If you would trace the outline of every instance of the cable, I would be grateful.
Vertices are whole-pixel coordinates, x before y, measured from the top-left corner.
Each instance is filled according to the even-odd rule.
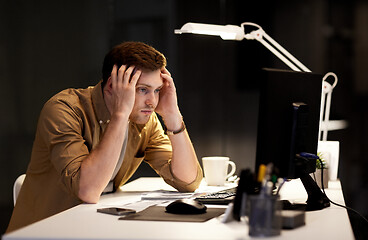
[[[345,205],[339,204],[334,202],[329,198],[325,192],[323,181],[323,172],[324,166],[323,162],[319,157],[318,160],[320,162],[321,166],[321,182],[322,190],[325,195],[330,202],[331,203],[335,205],[346,209],[353,212],[359,216],[367,223],[368,223],[368,219],[366,218],[360,213],[356,210]]]

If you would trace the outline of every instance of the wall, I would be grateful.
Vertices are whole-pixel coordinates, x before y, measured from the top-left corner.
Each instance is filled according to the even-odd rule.
[[[100,70],[104,55],[110,47],[119,42],[129,40],[144,41],[156,47],[168,57],[168,67],[173,75],[178,91],[179,104],[199,158],[206,155],[229,155],[237,164],[238,170],[254,166],[258,103],[257,70],[263,67],[287,68],[257,41],[228,42],[215,37],[192,35],[174,35],[173,31],[188,21],[219,24],[239,24],[248,20],[261,25],[265,31],[313,71],[324,73],[333,70],[339,77],[339,82],[333,94],[331,118],[349,120],[349,129],[329,133],[329,140],[341,141],[340,175],[347,203],[368,215],[366,203],[368,189],[363,170],[367,163],[365,155],[367,130],[367,84],[365,67],[367,63],[367,30],[367,4],[363,1],[290,1],[274,2],[265,9],[264,2],[238,1],[234,0],[202,1],[165,0],[51,1],[40,0],[36,1],[0,1],[0,78],[2,85],[0,92],[2,115],[0,127],[0,187],[2,191],[0,201],[0,231],[5,231],[12,209],[12,185],[17,176],[25,172],[29,159],[38,115],[45,101],[60,90],[70,87],[84,87],[95,84],[100,78]],[[364,239],[366,236],[358,218],[351,216],[357,239]],[[153,174],[145,165],[134,177]]]
[[[0,94],[2,114],[0,128],[0,172],[1,179],[0,183],[1,195],[0,202],[1,218],[1,233],[5,231],[12,209],[12,191],[13,183],[18,176],[26,171],[31,151],[38,115],[45,101],[60,90],[71,87],[85,87],[93,85],[99,81],[102,61],[105,53],[110,47],[110,5],[102,1],[0,1],[0,27],[1,31],[0,44],[0,77],[1,83]]]

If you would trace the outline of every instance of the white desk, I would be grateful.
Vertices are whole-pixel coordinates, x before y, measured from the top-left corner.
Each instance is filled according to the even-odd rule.
[[[170,239],[234,239],[238,240],[245,239],[251,239],[248,235],[248,227],[245,223],[233,222],[225,224],[221,223],[218,219],[213,219],[203,223],[173,222],[145,221],[136,221],[118,220],[118,217],[105,214],[97,213],[96,209],[101,207],[132,202],[140,200],[140,195],[142,191],[150,191],[165,188],[171,188],[158,178],[141,178],[122,187],[123,191],[108,195],[103,196],[98,204],[83,204],[31,225],[11,233],[3,236],[3,240],[18,239],[136,239],[157,239],[161,240]],[[309,212],[306,215],[306,225],[302,227],[292,230],[282,230],[281,236],[271,238],[274,239],[342,239],[346,240],[355,238],[354,237],[346,210],[337,206],[331,205],[331,207],[319,211]],[[290,200],[305,201],[307,197],[301,182],[296,180],[286,183],[281,192],[281,198]],[[330,199],[344,205],[340,182],[331,182],[326,192]]]

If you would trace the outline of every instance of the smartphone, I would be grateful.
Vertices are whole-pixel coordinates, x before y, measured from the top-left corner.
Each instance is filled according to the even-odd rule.
[[[132,209],[128,209],[115,207],[109,207],[107,208],[103,208],[97,209],[97,212],[109,214],[113,215],[122,216],[130,214],[136,213],[136,211]]]

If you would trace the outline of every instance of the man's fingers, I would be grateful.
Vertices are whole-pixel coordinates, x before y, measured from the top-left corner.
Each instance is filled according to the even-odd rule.
[[[163,78],[164,82],[164,83],[167,87],[171,87],[175,88],[174,82],[172,77],[169,75],[165,73],[161,72],[161,77]]]
[[[161,71],[161,77],[165,80],[169,82],[169,84],[173,83],[173,80],[170,73],[166,68],[162,68]]]
[[[114,65],[112,69],[111,76],[116,75],[117,69],[117,65]]]
[[[119,68],[117,76],[117,80],[118,84],[122,84],[124,82],[125,74],[127,71],[127,66],[125,65],[123,65]]]
[[[131,84],[134,86],[136,86],[138,80],[141,75],[142,71],[137,69],[133,75],[131,79]]]
[[[117,65],[113,65],[113,69],[111,74],[112,84],[115,89],[118,89],[124,86],[128,86],[131,82],[132,83],[134,87],[135,87],[138,80],[141,75],[142,71],[137,68],[134,66],[127,67],[126,65],[123,65],[118,69]]]
[[[171,73],[167,70],[166,66],[165,68],[162,68],[161,71],[163,74],[167,74],[167,75],[171,76]]]
[[[114,65],[112,70],[110,78],[111,78],[111,85],[113,89],[116,89],[118,86],[118,81],[119,83],[118,76],[118,72],[120,69],[119,70],[117,65]]]
[[[119,76],[120,74],[122,78],[122,82],[125,84],[129,84],[129,83],[131,79],[133,74],[132,74],[135,68],[135,66],[131,66],[127,68],[125,66],[124,71],[120,72],[119,71]]]
[[[117,65],[114,65],[112,70],[110,78],[111,78],[113,86],[114,85],[116,84],[117,74]]]

